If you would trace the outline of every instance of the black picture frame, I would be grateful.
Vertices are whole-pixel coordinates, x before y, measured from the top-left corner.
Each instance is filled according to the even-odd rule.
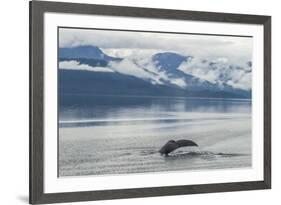
[[[30,166],[29,181],[30,185],[29,192],[30,196],[29,201],[32,204],[40,204],[62,202],[66,202],[131,198],[190,194],[250,190],[267,189],[271,189],[271,17],[269,16],[220,13],[193,11],[173,10],[149,8],[145,8],[113,6],[56,2],[30,1],[30,23],[29,27],[30,31],[30,128]],[[264,181],[257,181],[192,185],[171,186],[159,187],[93,191],[88,191],[61,193],[44,193],[44,176],[43,165],[44,145],[43,134],[44,128],[43,124],[44,108],[43,100],[44,96],[44,44],[43,46],[44,14],[47,12],[98,15],[153,18],[156,19],[167,19],[222,22],[248,24],[255,24],[262,25],[264,29],[264,130]]]

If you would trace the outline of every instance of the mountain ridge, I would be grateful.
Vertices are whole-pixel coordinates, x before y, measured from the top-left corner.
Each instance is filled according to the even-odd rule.
[[[59,62],[66,62],[75,61],[82,65],[86,65],[93,67],[93,71],[95,67],[105,67],[113,71],[112,73],[104,75],[99,72],[93,72],[93,74],[88,73],[87,75],[91,76],[93,83],[89,81],[87,86],[98,86],[101,91],[104,84],[97,85],[97,79],[95,76],[105,77],[104,81],[108,83],[113,87],[115,86],[110,81],[110,76],[118,76],[119,83],[125,80],[129,81],[128,76],[134,76],[136,83],[140,83],[141,80],[150,83],[150,89],[159,93],[169,90],[168,95],[174,96],[174,93],[180,93],[180,96],[190,96],[192,92],[192,97],[201,96],[204,94],[209,97],[219,96],[229,98],[229,97],[238,98],[251,98],[251,90],[249,91],[235,88],[229,85],[217,82],[213,83],[206,80],[180,70],[179,67],[184,64],[192,64],[193,56],[186,56],[172,52],[160,52],[151,56],[151,62],[147,61],[146,63],[142,64],[137,61],[130,61],[125,58],[117,58],[107,55],[99,48],[95,46],[78,46],[80,47],[64,48],[59,48]],[[134,87],[134,80],[126,83],[128,87]],[[59,67],[66,72],[59,72],[61,73],[67,74],[67,68]],[[63,87],[70,86],[69,82],[63,85],[63,83],[59,85]],[[77,75],[80,72],[71,72],[69,73]],[[215,63],[210,65],[210,69],[215,66]],[[157,91],[153,90],[153,86],[158,89]],[[135,89],[135,93],[139,93],[139,91]],[[82,92],[80,88],[78,92]],[[130,95],[134,93],[130,91]],[[81,81],[86,80],[81,78]],[[64,88],[62,92],[66,91]],[[248,68],[247,72],[250,72]],[[146,83],[144,86],[148,86]],[[84,89],[87,90],[86,86]],[[83,73],[83,78],[85,77]],[[139,89],[144,89],[140,87]]]

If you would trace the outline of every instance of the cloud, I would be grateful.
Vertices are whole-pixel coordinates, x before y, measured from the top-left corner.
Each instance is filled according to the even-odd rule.
[[[187,85],[184,79],[175,77],[168,76],[168,74],[164,71],[159,69],[153,61],[151,56],[147,57],[146,55],[133,55],[128,57],[124,60],[118,63],[111,63],[110,65],[112,69],[116,70],[116,67],[118,67],[118,72],[121,72],[128,75],[132,75],[136,77],[140,77],[140,78],[149,80],[154,84],[159,84],[161,85],[166,83],[164,82],[168,82],[184,89]],[[131,71],[134,70],[133,72]]]
[[[121,58],[130,58],[133,56],[138,56],[138,58],[144,58],[144,57],[148,58],[155,54],[159,52],[162,52],[162,50],[158,49],[140,49],[126,48],[120,49],[102,48],[102,51],[108,55],[111,56]]]
[[[125,59],[119,62],[114,62],[114,61],[109,63],[110,68],[115,71],[123,74],[130,75],[144,79],[148,79],[147,80],[152,78],[153,81],[153,79],[150,74],[138,66],[130,60],[129,59]]]
[[[177,79],[173,79],[173,81],[171,83],[178,85],[180,87],[185,88],[187,85],[184,79],[180,78],[175,78]]]
[[[252,57],[253,39],[248,37],[213,36],[209,35],[174,34],[139,32],[119,31],[115,31],[88,29],[74,29],[60,28],[59,33],[59,47],[73,47],[83,45],[92,45],[97,46],[105,53],[110,56],[125,58],[119,62],[110,62],[107,67],[93,67],[74,61],[60,62],[60,68],[65,69],[73,69],[86,70],[96,72],[116,72],[141,78],[149,81],[154,84],[162,84],[169,82],[180,87],[186,87],[184,79],[168,77],[167,73],[158,69],[152,60],[153,55],[160,52],[175,52],[185,56],[193,56],[192,61],[187,62],[183,62],[179,69],[188,74],[193,75],[201,79],[220,84],[226,84],[233,87],[247,90],[251,90],[251,65],[247,65],[246,62],[252,61]]]
[[[249,64],[245,64],[242,66],[233,65],[228,62],[228,59],[222,58],[210,60],[203,59],[197,58],[193,58],[192,60],[187,62],[185,61],[177,68],[186,73],[194,76],[202,80],[202,81],[206,80],[210,82],[215,84],[222,85],[226,84],[234,88],[246,90],[251,90],[252,84],[252,80],[251,68]],[[63,61],[59,63],[59,69],[78,70],[83,70],[95,72],[115,72],[140,78],[150,82],[154,84],[162,85],[168,82],[172,84],[176,85],[184,89],[187,85],[184,79],[177,77],[173,77],[169,76],[166,72],[158,68],[153,61],[151,57],[148,58],[143,56],[141,57],[137,55],[135,56],[131,56],[121,61],[113,61],[108,63],[107,67],[93,67],[85,64],[81,64],[74,60],[67,61]]]
[[[192,61],[184,62],[180,65],[178,69],[186,73],[208,81],[214,83],[221,85],[226,84],[235,88],[246,90],[251,90],[251,77],[252,79],[251,66],[246,63],[240,65],[236,65],[229,63],[229,60],[225,58],[221,58],[209,60],[203,60],[199,58],[193,58]]]
[[[79,62],[72,60],[70,61],[63,61],[59,62],[59,67],[60,69],[77,70],[81,70],[97,72],[115,72],[110,69],[111,68],[103,67],[94,67],[84,64],[80,64]]]
[[[251,90],[252,86],[252,77],[251,73],[245,73],[247,74],[242,74],[237,81],[235,81],[231,80],[227,82],[227,84],[235,88],[246,90]]]
[[[138,56],[132,56],[128,58],[121,61],[112,61],[105,67],[93,67],[85,64],[81,64],[74,60],[67,61],[63,61],[59,62],[59,69],[78,70],[83,70],[95,72],[115,72],[140,78],[150,82],[153,84],[163,85],[165,81],[183,88],[187,86],[184,79],[178,78],[174,78],[168,77],[165,71],[160,71],[153,62],[151,58],[141,58]]]
[[[143,79],[152,83],[152,84],[156,84],[161,85],[166,83],[164,82],[168,82],[172,84],[176,85],[180,87],[185,87],[186,85],[185,81],[182,79],[178,78],[174,78],[168,77],[167,73],[158,69],[154,63],[151,58],[141,58],[138,56],[131,56],[119,62],[110,62],[108,66],[113,70],[116,72],[137,77]]]
[[[219,57],[228,58],[231,62],[247,61],[252,59],[252,38],[246,37],[213,36],[207,35],[176,34],[140,32],[118,31],[80,29],[76,29],[60,28],[59,33],[59,47],[73,47],[81,45],[94,45],[99,47],[107,53],[115,56],[122,57],[132,55],[133,52],[146,53],[150,53],[162,51],[171,51],[178,52],[184,55],[191,55],[199,57]]]

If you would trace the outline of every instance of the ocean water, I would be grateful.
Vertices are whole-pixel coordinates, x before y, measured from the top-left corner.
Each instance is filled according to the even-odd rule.
[[[251,100],[232,100],[183,98],[163,98],[112,96],[63,96],[64,102],[60,103],[59,122],[59,168],[58,172],[60,177],[69,176],[119,174],[140,173],[170,171],[223,169],[251,167],[251,146],[252,142],[251,133]],[[165,143],[171,139],[175,140],[184,139],[194,140],[200,147],[191,147],[181,148],[173,152],[167,157],[161,156],[158,151]]]

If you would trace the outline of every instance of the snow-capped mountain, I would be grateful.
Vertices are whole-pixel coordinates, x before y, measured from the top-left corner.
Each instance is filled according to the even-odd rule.
[[[69,86],[73,92],[75,88],[76,83],[79,92],[87,91],[87,93],[96,93],[101,94],[102,90],[107,94],[132,94],[151,95],[213,97],[251,98],[251,61],[247,62],[243,65],[234,65],[229,63],[224,59],[201,59],[191,56],[185,56],[172,52],[160,52],[153,55],[144,57],[134,56],[129,56],[123,59],[113,57],[106,55],[100,48],[93,46],[81,46],[70,48],[59,48],[60,71],[65,74],[60,76],[60,86],[62,92],[69,92]],[[87,79],[86,85],[82,85],[86,80]]]
[[[225,59],[221,58],[208,60],[204,59],[193,58],[190,62],[185,62],[180,65],[178,69],[186,73],[205,80],[222,87],[229,86],[235,89],[240,89],[248,91],[252,90],[251,89],[251,75],[252,67],[250,61],[243,63],[239,65],[230,63]]]

